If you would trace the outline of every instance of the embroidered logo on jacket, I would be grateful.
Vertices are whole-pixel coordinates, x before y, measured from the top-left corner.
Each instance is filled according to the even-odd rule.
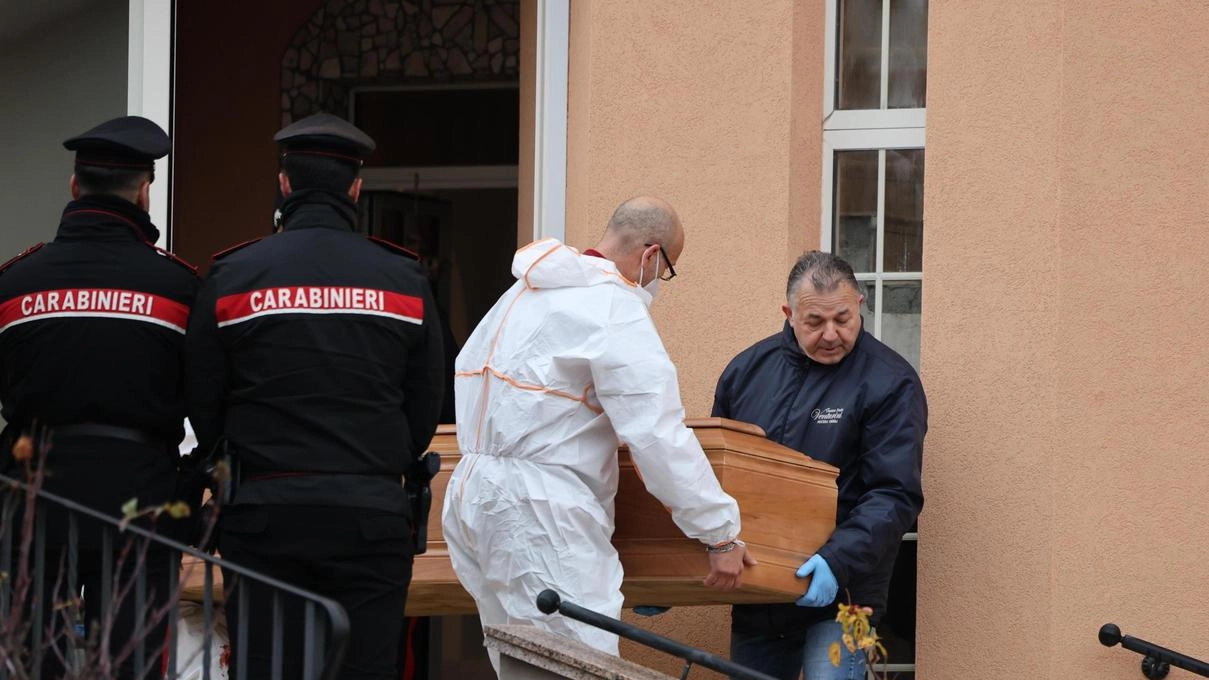
[[[811,413],[811,419],[818,424],[838,424],[844,413],[844,408],[816,408]]]
[[[217,300],[215,312],[218,326],[223,327],[270,315],[281,314],[357,314],[391,318],[418,325],[423,323],[423,298],[383,290],[353,287],[297,286],[292,287],[268,288],[224,296]]]
[[[108,318],[151,323],[184,334],[189,312],[187,305],[164,297],[145,292],[117,289],[61,289],[36,292],[13,298],[0,305],[0,332],[24,323],[43,320],[71,318]]]

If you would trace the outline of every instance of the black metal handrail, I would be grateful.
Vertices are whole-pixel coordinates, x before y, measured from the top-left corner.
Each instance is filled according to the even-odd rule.
[[[561,599],[555,591],[547,589],[539,594],[536,601],[538,609],[546,614],[559,613],[567,617],[610,632],[633,641],[685,660],[685,665],[680,680],[687,678],[693,663],[726,675],[735,680],[777,680],[772,677],[703,650],[668,638]]]
[[[168,629],[164,679],[177,679],[177,624],[180,600],[180,557],[187,555],[199,560],[205,573],[202,605],[204,614],[203,679],[209,680],[215,615],[213,591],[215,566],[232,575],[265,586],[272,594],[272,680],[282,680],[283,597],[295,598],[303,604],[304,638],[302,673],[303,680],[334,680],[338,675],[349,640],[349,619],[340,603],[211,555],[138,525],[124,521],[49,492],[37,488],[31,546],[23,542],[21,549],[34,553],[20,555],[33,563],[29,573],[35,597],[44,596],[44,572],[46,552],[46,504],[58,506],[67,517],[66,576],[67,591],[78,597],[77,565],[79,550],[79,524],[82,519],[101,524],[101,613],[108,612],[116,599],[134,592],[136,616],[141,618],[146,610],[147,588],[142,567],[148,545],[154,545],[169,552],[169,573],[169,607],[165,613]],[[15,503],[5,503],[0,524],[0,571],[5,575],[0,585],[0,615],[8,616],[14,603],[13,552]],[[42,606],[31,607],[30,648],[33,661],[28,675],[34,680],[40,679],[43,636]],[[113,580],[114,569],[120,572],[134,542],[141,544],[134,584],[123,585]],[[248,625],[239,625],[234,647],[237,656],[235,680],[247,680],[246,658]],[[132,656],[135,678],[145,678],[156,656],[149,657],[140,637]],[[21,490],[27,498],[30,485],[0,474],[0,490],[12,495]],[[235,603],[242,621],[247,621],[248,588],[235,588]],[[115,559],[114,536],[124,533],[130,537]],[[12,669],[0,666],[0,680],[9,679]],[[113,584],[124,592],[113,593]]]
[[[1142,673],[1147,679],[1156,680],[1166,677],[1172,665],[1204,677],[1209,677],[1209,664],[1142,639],[1122,634],[1118,626],[1108,622],[1099,629],[1098,637],[1101,644],[1110,647],[1120,644],[1124,648],[1143,656]]]

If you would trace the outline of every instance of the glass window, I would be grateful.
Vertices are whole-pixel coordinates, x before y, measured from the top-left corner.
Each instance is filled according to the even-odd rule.
[[[927,20],[927,0],[891,0],[889,7],[889,45],[888,108],[924,108],[926,88]]]
[[[924,149],[834,150],[832,218],[832,250],[851,264],[866,289],[866,309],[862,311],[867,329],[909,361],[918,371],[920,352],[920,319],[922,296],[923,194]]]
[[[838,109],[873,109],[880,108],[882,0],[844,0],[840,16],[839,71],[837,81]]]
[[[927,17],[927,0],[834,0],[838,3],[836,53],[835,108],[839,110],[916,109],[924,108],[926,91]]]
[[[922,294],[922,281],[882,281],[882,294],[880,339],[906,359],[918,370],[920,351],[920,321]]]
[[[857,271],[873,271],[876,248],[876,239],[878,151],[837,151],[835,159],[835,253],[847,260]]]
[[[886,151],[885,192],[885,243],[883,263],[883,270],[889,272],[922,272],[924,149],[891,149]]]

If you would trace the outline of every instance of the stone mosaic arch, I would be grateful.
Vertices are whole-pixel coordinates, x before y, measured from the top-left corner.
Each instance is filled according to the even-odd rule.
[[[347,117],[350,89],[360,85],[393,85],[476,82],[505,82],[518,80],[519,50],[519,0],[328,0],[297,30],[282,57],[281,105],[283,126],[320,110]]]

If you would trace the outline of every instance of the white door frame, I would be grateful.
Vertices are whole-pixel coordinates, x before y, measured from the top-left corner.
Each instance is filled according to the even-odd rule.
[[[569,30],[570,0],[537,0],[535,136],[533,192],[534,240],[545,238],[565,239],[566,193]]]
[[[172,80],[173,70],[174,10],[175,0],[129,0],[128,75],[127,114],[148,118],[172,135]],[[157,246],[169,248],[171,244],[170,202],[172,173],[172,153],[156,162],[156,180],[151,187],[151,220],[162,231]]]
[[[534,176],[534,238],[565,238],[566,192],[568,73],[570,0],[537,0],[535,141]],[[145,116],[172,134],[172,107],[174,19],[175,0],[129,0],[128,102],[127,114]],[[161,228],[160,247],[171,247],[171,204],[172,158],[170,154],[156,163],[156,181],[152,186],[152,221]]]

